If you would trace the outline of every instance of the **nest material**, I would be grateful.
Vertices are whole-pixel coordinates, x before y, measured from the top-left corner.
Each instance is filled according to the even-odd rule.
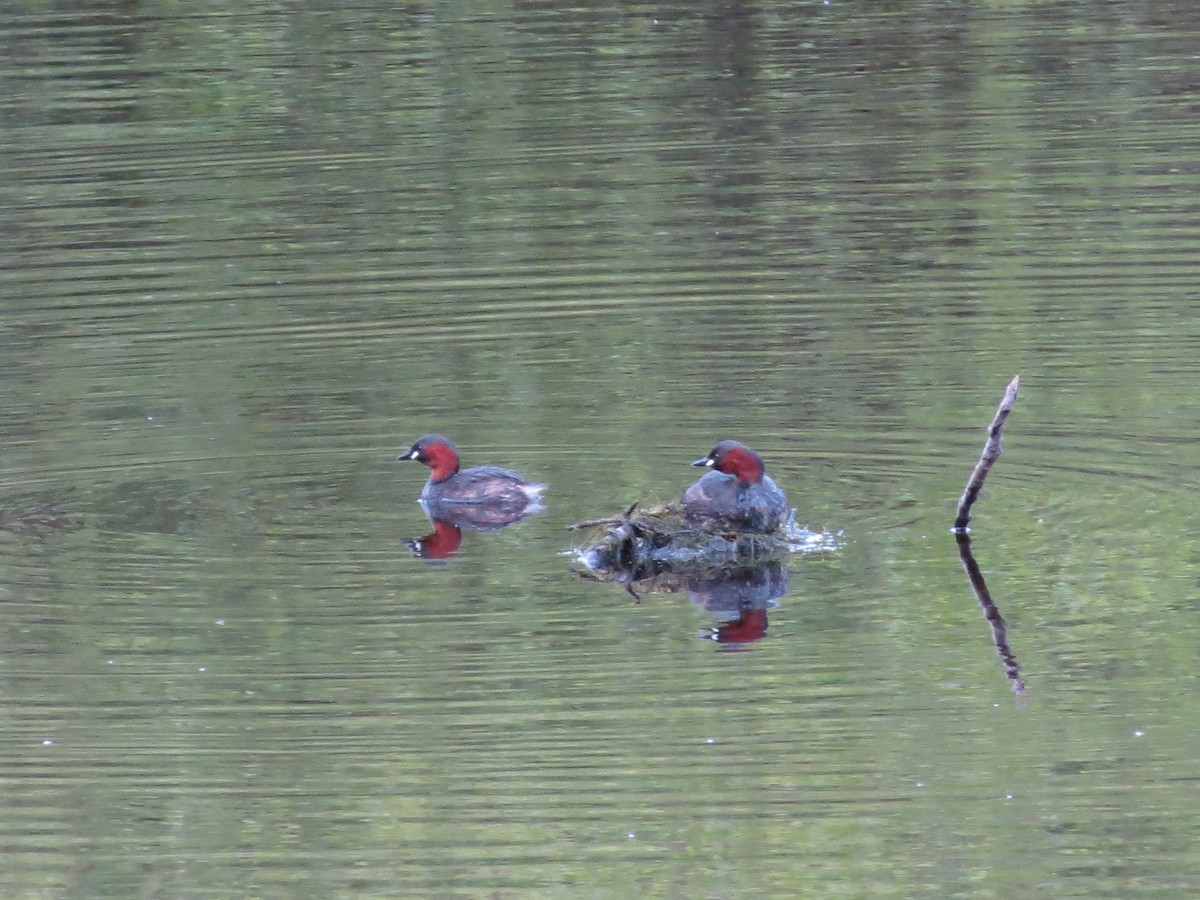
[[[588,569],[598,573],[623,573],[623,581],[632,576],[637,580],[668,572],[676,574],[698,573],[726,567],[754,565],[781,558],[793,551],[800,536],[791,517],[777,529],[764,533],[741,531],[717,524],[697,524],[686,520],[681,505],[675,504],[639,511],[636,503],[620,516],[577,524],[572,529],[601,526],[606,528],[598,540],[578,553],[578,558]]]

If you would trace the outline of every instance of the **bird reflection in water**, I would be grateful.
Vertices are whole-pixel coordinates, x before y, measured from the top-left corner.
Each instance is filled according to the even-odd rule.
[[[430,503],[422,499],[421,503],[434,529],[424,537],[406,540],[405,544],[416,556],[430,560],[444,560],[454,555],[459,548],[464,531],[485,532],[502,530],[544,509],[539,503],[515,510],[502,504],[473,503],[466,504]]]
[[[756,564],[743,560],[705,567],[695,564],[671,566],[659,563],[634,569],[585,567],[575,573],[584,579],[619,584],[640,604],[644,595],[686,592],[694,605],[712,616],[716,623],[702,629],[700,636],[720,644],[723,649],[740,649],[767,636],[769,610],[777,608],[788,587],[788,572],[782,560],[774,559]]]
[[[716,619],[717,624],[703,631],[701,635],[733,649],[758,641],[766,636],[768,625],[768,610],[778,606],[778,600],[786,593],[788,586],[788,572],[781,562],[777,560],[761,565],[718,570],[700,575],[688,576],[685,580],[685,587],[693,604],[706,611]]]

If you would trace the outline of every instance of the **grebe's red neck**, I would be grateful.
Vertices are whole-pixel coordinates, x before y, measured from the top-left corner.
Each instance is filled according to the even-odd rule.
[[[400,459],[414,459],[431,468],[430,482],[439,482],[449,478],[459,471],[460,461],[456,448],[448,439],[440,435],[426,435],[418,440],[406,453],[401,455]]]
[[[717,444],[707,456],[693,463],[693,465],[711,467],[721,472],[733,475],[742,483],[751,484],[760,482],[764,475],[764,464],[762,458],[754,451],[740,442],[728,440]]]

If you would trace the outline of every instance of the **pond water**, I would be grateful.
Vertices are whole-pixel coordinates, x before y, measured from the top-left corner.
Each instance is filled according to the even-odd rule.
[[[13,897],[356,896],[616,897],[911,896],[1198,896],[1200,633],[1198,192],[1200,138],[1195,11],[1191,3],[828,3],[369,4],[33,4],[9,14],[1,36],[0,235],[4,312],[0,325],[0,893]],[[807,525],[836,546],[794,555],[753,610],[706,602],[705,586],[638,594],[583,578],[570,552],[589,539],[566,525],[677,497],[698,472],[687,465],[725,437],[755,446]],[[548,484],[547,511],[501,531],[464,532],[453,555],[420,559],[405,544],[433,530],[415,501],[427,472],[395,457],[429,430],[451,434],[468,464],[505,464]],[[1001,655],[948,528],[1006,382],[1019,372],[1022,391],[973,521],[973,554],[1008,629]]]

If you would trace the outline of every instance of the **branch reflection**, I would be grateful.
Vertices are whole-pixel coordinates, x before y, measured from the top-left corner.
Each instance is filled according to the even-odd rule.
[[[991,596],[983,575],[972,553],[969,533],[958,531],[955,535],[961,561],[982,610],[989,624],[993,640],[1013,691],[1018,697],[1018,707],[1024,709],[1026,705],[1025,683],[1020,674],[1019,665],[1009,645],[1007,638],[1007,625]]]

